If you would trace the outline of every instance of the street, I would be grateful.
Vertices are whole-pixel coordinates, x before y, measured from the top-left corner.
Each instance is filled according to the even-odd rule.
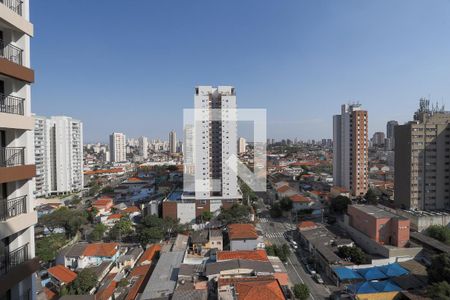
[[[328,299],[331,293],[329,289],[326,285],[317,283],[305,270],[300,260],[297,256],[292,248],[288,257],[286,267],[290,281],[291,281],[292,285],[300,283],[304,283],[309,287],[311,295],[310,294],[310,299],[315,300],[324,299]],[[290,231],[294,229],[292,224],[288,223],[287,220],[280,220],[272,219],[267,211],[264,207],[264,205],[259,205],[261,210],[260,215],[260,221],[257,225],[257,229],[262,231],[266,240],[272,244],[281,245],[288,243],[284,235],[285,234],[289,234]]]

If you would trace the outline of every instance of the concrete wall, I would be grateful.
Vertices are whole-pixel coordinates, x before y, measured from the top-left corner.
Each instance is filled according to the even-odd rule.
[[[252,250],[256,249],[258,242],[257,240],[233,240],[231,241],[230,242],[230,249],[231,251],[242,250]]]

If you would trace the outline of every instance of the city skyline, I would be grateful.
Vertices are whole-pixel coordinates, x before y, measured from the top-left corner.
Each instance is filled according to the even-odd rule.
[[[89,3],[89,10],[82,4],[51,0],[44,2],[32,2],[33,20],[40,32],[32,42],[34,65],[40,77],[39,83],[33,91],[33,113],[56,115],[67,114],[85,122],[86,141],[104,140],[112,130],[126,133],[130,136],[152,136],[165,137],[169,130],[182,131],[182,110],[191,106],[192,87],[201,84],[234,85],[238,91],[242,108],[267,108],[268,136],[278,139],[298,137],[304,139],[331,137],[332,123],[328,116],[336,113],[340,104],[358,100],[372,114],[368,132],[384,131],[387,120],[398,120],[400,124],[407,121],[422,96],[447,104],[450,95],[445,68],[450,62],[448,55],[450,48],[445,29],[449,27],[447,13],[450,9],[450,3],[442,1],[427,3],[420,1],[409,1],[407,6],[387,1],[375,4],[346,1],[336,4],[317,1],[313,3],[289,1],[283,4],[233,1],[215,4],[202,1],[187,4],[180,2],[176,4],[179,9],[173,9],[173,5],[158,1],[140,3],[140,10],[125,7],[119,2],[112,2],[107,7],[101,3]],[[117,38],[126,36],[131,48],[141,49],[129,57],[117,46]],[[120,19],[139,30],[126,30],[124,25],[110,34],[105,29]],[[208,12],[213,9],[231,17],[231,23],[212,22],[216,17]],[[50,20],[64,25],[65,35],[58,26],[50,26]],[[118,71],[124,76],[109,77],[103,75]],[[215,67],[211,68],[203,61],[215,61]],[[60,80],[69,71],[72,80]],[[80,43],[84,45],[75,55],[71,55]],[[61,15],[59,11],[74,11],[69,16]],[[208,43],[201,42],[203,34],[208,34]],[[219,47],[223,40],[228,40],[227,47]],[[80,24],[78,14],[83,14],[84,22]],[[260,14],[253,14],[256,5]],[[108,118],[98,118],[99,112]],[[151,113],[158,106],[158,114]]]

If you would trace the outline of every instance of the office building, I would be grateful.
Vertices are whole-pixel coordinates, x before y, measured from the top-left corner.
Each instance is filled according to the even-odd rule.
[[[35,186],[35,196],[48,196],[52,194],[63,194],[81,191],[84,185],[83,168],[83,125],[81,121],[65,116],[54,116],[49,118],[37,116],[35,118],[34,138],[36,171]]]
[[[450,112],[446,112],[443,108],[431,107],[428,99],[421,99],[419,108],[414,116],[414,120],[406,124],[395,126],[395,202],[400,208],[420,210],[431,210],[450,209]]]
[[[388,120],[386,127],[386,137],[389,141],[390,147],[387,149],[389,150],[393,150],[395,146],[395,126],[399,125],[397,121],[393,120],[389,121]]]
[[[139,153],[142,157],[144,160],[148,158],[148,150],[149,146],[148,145],[148,141],[147,137],[143,137],[143,136],[139,138]]]
[[[363,110],[360,104],[351,104],[349,105],[342,105],[341,110],[341,114],[333,116],[333,173],[334,185],[348,189],[353,196],[360,196],[365,194],[368,189],[368,112]]]
[[[172,155],[173,154],[177,152],[177,144],[176,133],[175,131],[171,131],[169,134],[169,151]]]
[[[111,162],[125,162],[126,160],[126,138],[124,134],[122,133],[115,133],[115,132],[110,135],[110,154]]]
[[[246,143],[246,139],[242,137],[241,136],[238,140],[238,154],[241,154],[246,152],[246,148],[247,144]]]
[[[30,84],[34,82],[34,72],[30,67],[30,39],[33,35],[33,25],[29,20],[29,0],[20,1],[0,1],[0,40],[1,44],[0,59],[0,299],[32,299],[35,294],[34,274],[40,267],[38,259],[35,258],[34,227],[37,221],[37,215],[34,210],[33,181],[36,171],[34,160],[33,131],[34,127],[34,119],[31,113],[31,89]]]

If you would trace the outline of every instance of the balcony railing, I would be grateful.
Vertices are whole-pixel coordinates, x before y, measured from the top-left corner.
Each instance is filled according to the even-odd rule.
[[[0,112],[5,113],[11,114],[24,115],[24,103],[25,99],[23,98],[8,95],[4,95],[0,93]]]
[[[6,274],[7,273],[16,266],[17,266],[29,260],[30,259],[29,254],[29,245],[28,243],[18,248],[11,251],[7,250],[3,253],[0,254],[0,275]]]
[[[5,199],[0,199],[0,221],[4,221],[8,219],[12,218],[18,215],[23,214],[27,212],[27,196],[25,195],[26,196],[15,197],[17,198]]]
[[[0,56],[14,63],[21,65],[23,65],[22,55],[24,51],[20,48],[11,44],[9,44],[2,40],[0,40]]]
[[[25,148],[23,147],[0,147],[0,167],[11,167],[23,165],[25,164]]]
[[[23,2],[19,0],[0,0],[0,3],[4,3],[2,4],[8,7],[8,8],[18,14],[18,15],[22,16],[22,6]]]

